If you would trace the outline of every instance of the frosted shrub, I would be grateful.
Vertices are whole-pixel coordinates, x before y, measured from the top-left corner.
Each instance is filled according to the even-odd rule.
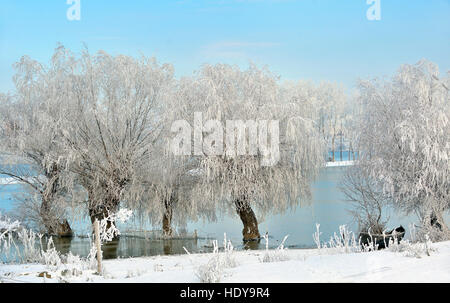
[[[89,269],[89,264],[88,259],[84,259],[80,258],[81,257],[77,255],[73,255],[70,251],[64,258],[64,264],[66,269],[70,269],[71,270],[73,275],[81,274],[82,270]]]
[[[23,228],[18,221],[11,222],[10,219],[0,215],[0,225],[3,229],[0,235],[0,252],[4,254],[7,262],[32,263],[39,263],[45,265],[53,270],[55,270],[66,264],[72,264],[73,268],[75,266],[81,268],[86,267],[87,262],[81,260],[79,256],[74,256],[70,253],[66,256],[61,256],[59,252],[56,249],[52,238],[50,236],[45,251],[42,244],[42,234],[38,234],[30,230]]]
[[[237,266],[239,264],[238,263],[233,253],[234,249],[234,248],[230,240],[227,241],[226,234],[225,232],[224,237],[224,242],[223,240],[224,247],[224,251],[223,262],[225,267],[229,268],[233,268]]]
[[[42,252],[42,256],[44,264],[48,267],[55,270],[56,269],[60,267],[62,263],[60,256],[60,254],[56,249],[52,238],[48,239],[47,250],[44,252]]]
[[[62,264],[60,253],[55,248],[52,237],[47,241],[47,249],[44,251],[42,244],[42,239],[43,235],[24,228],[8,232],[7,237],[3,236],[0,240],[0,244],[1,252],[4,252],[7,261],[17,261],[20,263],[39,263],[47,265],[48,267],[57,268]]]
[[[374,242],[374,238],[372,234],[371,228],[369,228],[368,231],[369,237],[370,237],[367,242],[367,244],[362,245],[362,251],[367,252],[373,251],[377,251],[378,249],[378,243],[377,245],[375,240]]]
[[[224,262],[222,262],[219,253],[218,244],[217,240],[212,241],[213,247],[213,253],[212,251],[213,256],[209,259],[207,263],[202,265],[198,266],[195,272],[196,275],[202,283],[216,283],[220,282],[222,275],[224,267]]]
[[[31,230],[21,229],[17,234],[17,238],[20,245],[23,249],[19,249],[17,245],[14,242],[17,255],[21,263],[41,263],[51,268],[58,268],[62,263],[61,259],[60,254],[56,249],[52,238],[47,241],[47,248],[48,249],[44,250],[42,244],[42,234],[37,234]],[[37,245],[37,239],[39,239],[39,245]]]
[[[94,258],[90,257],[90,255],[86,258],[82,258],[78,255],[74,255],[70,252],[64,256],[60,256],[61,262],[57,267],[60,271],[60,278],[62,282],[69,282],[67,279],[74,277],[78,277],[82,275],[84,270],[96,270],[96,261],[95,257],[96,251],[94,251]]]
[[[87,257],[88,268],[92,270],[96,270],[97,268],[97,248],[94,242],[91,239],[90,251]]]
[[[223,268],[218,254],[214,254],[214,256],[205,264],[198,267],[195,273],[196,275],[199,279],[201,283],[216,283],[220,282],[221,278],[222,278]]]
[[[322,247],[320,240],[320,234],[321,236],[322,232],[320,232],[320,224],[316,223],[316,231],[313,235],[313,239],[317,247],[318,250],[319,248],[319,252]]]
[[[57,251],[52,238],[49,237],[45,251],[42,244],[42,239],[43,235],[21,227],[18,221],[11,222],[7,217],[0,216],[0,226],[2,226],[2,230],[0,234],[0,252],[4,255],[7,262],[32,263],[44,264],[48,268],[53,271],[61,270],[58,278],[62,282],[68,282],[68,278],[80,276],[84,270],[96,270],[97,264],[96,255],[97,251],[95,246],[91,240],[91,249],[88,257],[84,259],[74,255],[70,252],[66,255],[62,255]],[[130,212],[126,210],[114,215],[114,219],[120,221],[130,217]],[[105,239],[113,233],[110,230],[104,238]]]
[[[341,225],[339,228],[339,234],[334,233],[334,234],[327,243],[321,243],[320,238],[321,233],[320,230],[320,224],[316,224],[316,231],[313,235],[313,238],[319,251],[331,254],[338,253],[336,254],[345,253],[354,253],[364,251],[369,251],[366,248],[362,249],[359,241],[356,241],[355,234],[351,231],[347,229],[346,225]]]
[[[5,216],[3,216],[0,212],[0,240],[9,232],[17,230],[20,226],[20,222],[18,221],[11,221],[11,219]]]
[[[286,235],[283,239],[281,243],[277,248],[273,250],[269,250],[268,247],[268,234],[266,234],[263,238],[265,239],[266,243],[266,249],[263,257],[260,261],[264,263],[286,261],[290,259],[288,255],[286,253],[287,248],[284,248],[284,244],[287,239],[289,235]]]
[[[356,241],[354,233],[348,230],[345,225],[340,226],[340,231],[338,236],[335,232],[328,243],[320,243],[320,225],[316,223],[316,232],[312,235],[319,251],[329,254],[342,253],[352,253],[376,251],[378,247],[373,240],[369,240],[368,245],[362,246],[359,241]],[[402,253],[404,256],[420,258],[424,255],[430,256],[430,253],[435,250],[431,247],[432,242],[430,237],[426,234],[423,239],[419,237],[414,228],[410,227],[411,240],[402,240],[401,242],[394,235],[393,238],[386,238],[386,241],[388,241],[386,251]],[[371,236],[371,231],[369,228],[368,232]]]
[[[396,239],[391,241],[387,250],[393,252],[398,252],[403,253],[404,256],[409,257],[421,258],[423,255],[430,256],[430,253],[434,251],[434,249],[430,247],[432,243],[430,237],[427,235],[425,235],[425,241],[419,242],[414,243],[408,240],[404,240],[399,243]]]
[[[11,246],[15,245],[12,234],[17,231],[20,227],[20,222],[16,221],[12,222],[10,218],[3,216],[0,212],[0,253],[3,253],[7,259],[11,257]]]
[[[41,242],[43,234],[37,234],[31,230],[22,229],[17,232],[17,236],[19,241],[23,248],[20,253],[18,248],[16,245],[15,247],[20,258],[22,263],[32,263],[36,262],[38,263],[42,262],[42,251],[43,251]],[[36,246],[37,239],[39,237],[40,247]]]
[[[221,279],[226,268],[232,268],[237,266],[238,264],[233,254],[234,248],[230,240],[227,241],[226,234],[224,234],[224,253],[219,252],[219,248],[217,240],[212,241],[213,249],[212,256],[207,263],[202,265],[198,266],[195,272],[196,275],[202,283],[218,283]]]
[[[11,233],[9,233],[7,234],[1,235],[0,240],[0,253],[3,253],[5,256],[6,260],[10,259],[11,257],[11,246],[13,243],[13,241]]]
[[[437,242],[446,241],[450,240],[450,231],[445,229],[442,230],[436,227],[423,224],[416,233],[416,235],[415,236],[417,240],[421,242],[425,242],[429,240],[432,242]]]
[[[12,261],[16,260],[22,263],[27,263],[42,262],[42,234],[38,234],[30,230],[23,228],[18,221],[13,221],[9,218],[0,214],[0,253],[3,253],[6,259],[5,261]],[[40,247],[36,245],[38,239],[39,239]]]
[[[329,247],[334,249],[341,253],[345,253],[360,252],[360,246],[358,242],[356,241],[355,234],[351,231],[349,231],[345,225],[341,225],[339,228],[339,234],[338,236],[335,232],[334,235],[330,240],[329,243]]]

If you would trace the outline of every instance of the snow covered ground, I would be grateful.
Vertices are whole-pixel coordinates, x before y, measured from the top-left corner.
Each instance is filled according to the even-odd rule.
[[[326,251],[297,249],[284,251],[285,261],[263,263],[262,260],[266,251],[236,251],[231,254],[237,263],[235,267],[223,269],[220,282],[237,282],[241,283],[250,282],[388,282],[450,282],[450,241],[432,244],[431,256],[424,254],[420,258],[407,256],[405,252],[382,251],[344,254],[330,254]],[[52,269],[43,265],[30,264],[24,265],[0,265],[0,282],[90,282],[123,283],[131,282],[184,283],[191,283],[200,282],[197,274],[199,266],[206,264],[211,259],[212,254],[187,255],[161,256],[112,260],[108,260],[103,263],[105,271],[104,276],[96,275],[93,270],[72,271],[69,265],[63,265],[56,269]],[[66,274],[63,273],[66,268]]]

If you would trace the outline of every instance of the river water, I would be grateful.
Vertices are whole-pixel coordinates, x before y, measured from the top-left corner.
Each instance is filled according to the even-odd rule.
[[[269,247],[277,247],[284,237],[288,235],[284,246],[290,248],[311,248],[315,246],[312,235],[316,230],[316,223],[320,223],[321,241],[327,241],[334,233],[339,231],[339,226],[344,224],[351,230],[357,232],[357,227],[348,211],[350,207],[339,187],[340,182],[347,167],[331,167],[322,169],[318,179],[313,185],[313,200],[311,204],[302,206],[283,214],[270,215],[259,221],[259,228],[261,235],[269,233]],[[191,235],[168,240],[158,239],[153,232],[143,232],[137,233],[125,232],[118,241],[103,246],[104,258],[118,258],[160,255],[185,254],[184,246],[191,253],[212,251],[212,240],[217,239],[220,245],[223,241],[224,235],[231,241],[236,249],[262,249],[266,246],[264,239],[259,243],[252,243],[244,245],[242,241],[242,224],[237,215],[222,217],[216,222],[194,222],[188,223],[183,234]],[[81,256],[87,256],[90,248],[90,238],[77,236],[71,239],[55,239],[56,249],[63,253],[71,252]],[[5,213],[12,209],[14,201],[14,193],[20,191],[20,185],[0,186],[0,212]],[[416,216],[406,216],[390,211],[389,215],[388,228],[394,228],[402,225],[408,230],[409,225],[417,221]],[[73,226],[77,234],[88,234],[90,226],[87,219],[80,221]],[[120,227],[125,231],[134,229],[132,224]],[[192,236],[196,230],[197,237]]]

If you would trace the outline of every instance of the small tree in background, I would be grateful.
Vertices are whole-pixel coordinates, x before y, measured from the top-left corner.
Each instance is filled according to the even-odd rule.
[[[367,175],[365,170],[360,167],[358,163],[356,166],[348,168],[342,181],[341,188],[347,199],[353,204],[350,213],[358,225],[360,232],[375,234],[381,234],[385,231],[388,218],[386,215],[386,208],[389,204],[391,202],[387,196],[383,193],[381,185],[372,179]]]

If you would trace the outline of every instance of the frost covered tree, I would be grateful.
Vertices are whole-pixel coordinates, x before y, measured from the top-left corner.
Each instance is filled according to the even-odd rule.
[[[85,51],[78,57],[64,49],[59,49],[61,62],[70,72],[67,77],[58,79],[63,83],[67,83],[70,87],[67,91],[65,106],[66,114],[65,124],[60,134],[67,153],[66,158],[70,171],[77,175],[77,180],[87,192],[87,206],[92,222],[106,218],[109,214],[117,212],[120,203],[138,199],[140,194],[145,191],[143,181],[138,177],[150,172],[142,172],[148,163],[156,160],[154,145],[161,134],[164,123],[165,101],[173,82],[173,69],[171,65],[159,65],[154,58],[142,57],[138,59],[122,55],[112,56],[104,52],[92,55]],[[115,224],[108,221],[108,225]]]
[[[173,153],[172,142],[174,135],[173,121],[183,119],[190,120],[197,102],[186,98],[188,92],[192,92],[195,86],[191,78],[185,78],[175,83],[166,101],[165,122],[162,128],[162,132],[154,146],[155,151],[153,160],[147,163],[141,171],[143,175],[138,177],[144,185],[145,190],[138,199],[134,199],[132,209],[138,209],[139,218],[144,221],[149,220],[152,224],[161,226],[163,237],[170,237],[174,235],[174,225],[183,226],[189,221],[196,221],[200,219],[215,219],[214,203],[203,199],[195,199],[192,193],[201,180],[200,173],[200,159],[190,153],[182,155]]]
[[[360,131],[360,125],[359,125],[362,121],[361,117],[363,113],[363,109],[360,103],[361,101],[356,92],[354,94],[348,97],[348,101],[346,104],[343,120],[343,130],[348,146],[348,161],[355,160],[357,159],[357,154],[359,154],[359,146],[358,146]]]
[[[258,221],[253,209],[257,210],[262,216],[270,211],[281,212],[296,205],[310,197],[310,183],[316,175],[324,159],[324,149],[313,122],[303,107],[284,90],[280,89],[278,78],[266,69],[260,69],[252,65],[246,70],[224,64],[206,65],[191,79],[184,79],[180,85],[179,97],[180,107],[185,109],[174,129],[177,138],[181,137],[185,140],[176,140],[175,149],[179,148],[186,155],[191,154],[193,159],[198,161],[198,173],[202,180],[198,183],[193,191],[193,200],[214,204],[219,209],[237,212],[244,226],[242,234],[245,241],[259,239]]]
[[[208,205],[201,205],[201,201],[196,201],[192,199],[192,191],[199,179],[195,172],[198,165],[187,157],[175,157],[167,153],[162,153],[146,167],[150,173],[145,174],[140,178],[145,186],[145,191],[135,202],[132,208],[141,210],[139,212],[144,220],[147,219],[154,225],[160,225],[162,228],[162,233],[163,237],[173,237],[175,224],[181,226],[186,224],[188,220],[195,220],[206,215],[208,211]]]
[[[3,155],[0,173],[8,176],[25,186],[29,193],[15,212],[26,221],[33,221],[48,234],[60,236],[70,236],[72,232],[66,217],[65,209],[69,203],[70,195],[66,195],[73,186],[72,179],[65,169],[65,163],[62,159],[65,150],[57,140],[60,122],[63,116],[59,103],[62,99],[59,93],[59,84],[56,80],[63,73],[54,56],[48,68],[25,56],[15,64],[16,72],[14,82],[16,87],[15,94],[8,97],[4,96],[1,101],[0,125],[2,131],[0,151]]]
[[[315,121],[315,126],[332,154],[331,160],[335,161],[336,145],[338,136],[347,135],[347,126],[350,118],[347,98],[343,87],[337,83],[323,81],[318,84],[315,84],[309,81],[302,80],[297,82],[287,82],[283,83],[282,88],[288,94],[291,99],[300,104],[303,108],[305,117]]]
[[[381,183],[383,192],[389,197],[397,208],[409,213],[414,212],[419,215],[425,228],[437,227],[448,234],[448,228],[443,216],[450,206],[450,167],[449,163],[450,141],[450,131],[449,79],[448,75],[441,77],[437,66],[429,61],[423,60],[414,65],[403,65],[392,79],[388,81],[371,80],[360,83],[360,97],[364,106],[364,115],[360,138],[362,161],[369,177]]]
[[[349,211],[352,216],[358,225],[359,232],[369,232],[373,234],[382,234],[385,230],[388,218],[386,212],[386,208],[391,202],[388,196],[383,193],[380,183],[367,175],[367,170],[363,169],[359,161],[355,166],[348,168],[344,175],[341,185],[341,189],[345,196],[352,206]]]
[[[342,136],[344,131],[343,126],[346,115],[345,111],[347,99],[343,87],[336,83],[326,82],[321,82],[316,89],[317,99],[317,106],[319,110],[318,123],[319,131],[325,140],[326,140],[327,146],[332,153],[332,160],[334,163],[335,158],[337,139],[338,136]]]

